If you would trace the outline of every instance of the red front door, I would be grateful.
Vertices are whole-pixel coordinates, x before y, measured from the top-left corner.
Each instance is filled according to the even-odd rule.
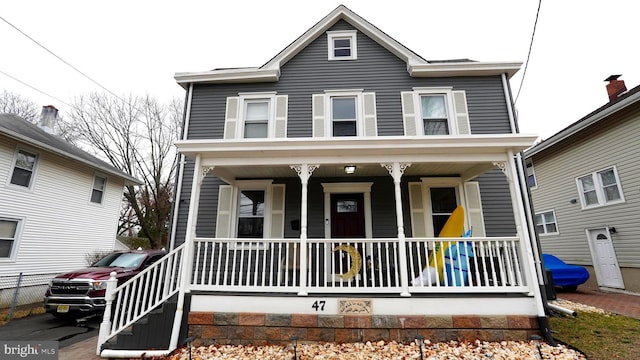
[[[363,193],[356,193],[354,194],[331,194],[331,238],[365,238],[364,202]]]

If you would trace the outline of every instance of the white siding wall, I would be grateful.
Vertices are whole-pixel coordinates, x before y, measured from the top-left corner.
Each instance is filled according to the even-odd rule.
[[[123,180],[109,177],[102,204],[95,204],[90,202],[94,171],[82,165],[51,154],[39,151],[39,159],[35,181],[31,190],[23,189],[7,185],[16,143],[8,139],[0,138],[0,216],[15,217],[24,219],[23,229],[18,245],[17,254],[13,260],[0,259],[0,275],[9,276],[22,272],[26,274],[41,273],[57,273],[85,266],[85,254],[98,250],[111,250],[114,246],[118,217],[123,191]]]
[[[574,263],[592,265],[592,260],[588,245],[585,229],[610,226],[614,226],[618,232],[611,237],[621,267],[640,267],[640,160],[640,111],[625,114],[624,121],[609,122],[607,127],[599,126],[598,130],[592,131],[567,145],[558,146],[534,157],[533,161],[538,188],[531,190],[535,212],[555,210],[560,235],[540,236],[543,251],[552,253]],[[581,210],[580,195],[577,190],[575,179],[580,176],[616,165],[626,203],[585,210]],[[577,203],[571,204],[571,199],[576,199]]]

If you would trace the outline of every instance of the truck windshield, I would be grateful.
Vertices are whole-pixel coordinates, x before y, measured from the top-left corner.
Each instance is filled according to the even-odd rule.
[[[105,257],[92,265],[94,267],[111,267],[134,268],[139,267],[145,257],[145,254],[131,253],[113,253]]]

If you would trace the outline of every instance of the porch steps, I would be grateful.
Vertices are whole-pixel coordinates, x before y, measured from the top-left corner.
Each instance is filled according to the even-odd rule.
[[[169,346],[175,313],[177,308],[177,296],[174,296],[165,302],[140,319],[135,323],[104,344],[101,349],[124,350],[140,350],[167,349]]]

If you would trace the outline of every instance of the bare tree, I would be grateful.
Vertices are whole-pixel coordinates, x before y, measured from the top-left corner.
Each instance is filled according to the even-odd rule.
[[[121,214],[118,233],[125,234],[133,228],[137,228],[139,236],[148,237],[152,248],[160,248],[167,243],[170,214],[177,160],[173,143],[179,137],[183,108],[180,100],[175,99],[167,105],[160,104],[156,99],[148,95],[143,97],[130,96],[122,100],[103,93],[92,93],[76,98],[65,122],[66,137],[81,147],[92,149],[98,157],[106,159],[114,166],[143,181],[141,186],[127,186],[124,193],[125,201]]]
[[[37,123],[40,118],[40,107],[35,103],[30,100],[19,95],[5,90],[0,94],[0,113],[8,113],[17,115],[32,123]]]

